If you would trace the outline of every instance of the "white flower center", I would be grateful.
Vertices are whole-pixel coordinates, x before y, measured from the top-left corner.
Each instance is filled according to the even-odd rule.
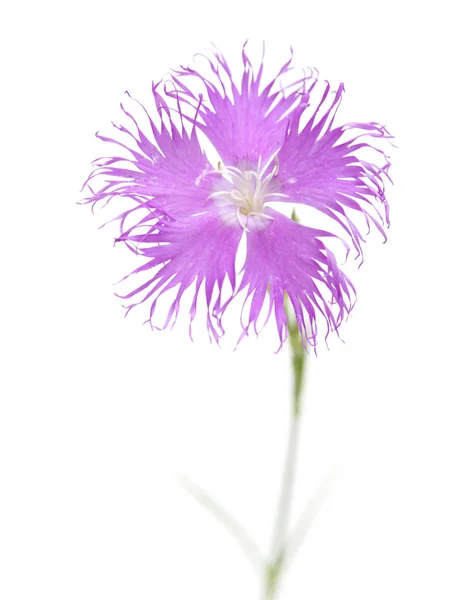
[[[278,171],[278,163],[275,157],[274,168],[264,176],[265,171],[269,171],[268,166],[261,171],[259,163],[256,169],[224,166],[220,163],[214,172],[222,176],[216,185],[216,190],[209,196],[220,209],[220,215],[225,223],[232,224],[239,223],[245,231],[250,231],[249,227],[263,229],[274,218],[264,212],[265,203],[274,198],[289,197],[278,191],[279,187],[276,178]]]

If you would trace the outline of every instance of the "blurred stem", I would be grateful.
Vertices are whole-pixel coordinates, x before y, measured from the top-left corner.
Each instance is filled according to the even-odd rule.
[[[266,574],[264,600],[272,600],[276,597],[285,559],[288,529],[294,483],[296,466],[299,435],[300,418],[302,410],[301,401],[306,353],[302,341],[299,329],[289,307],[286,297],[286,307],[293,374],[293,393],[291,411],[291,421],[282,484],[273,535],[270,560],[267,566]]]

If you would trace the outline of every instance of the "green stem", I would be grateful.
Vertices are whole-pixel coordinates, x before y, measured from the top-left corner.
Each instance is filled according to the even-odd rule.
[[[289,309],[287,311],[289,334],[292,356],[293,378],[293,394],[291,420],[283,478],[273,535],[270,560],[267,566],[265,584],[264,600],[273,600],[276,596],[285,558],[288,529],[296,467],[301,413],[302,411],[301,400],[306,352],[303,346],[299,330],[295,320],[289,318]]]

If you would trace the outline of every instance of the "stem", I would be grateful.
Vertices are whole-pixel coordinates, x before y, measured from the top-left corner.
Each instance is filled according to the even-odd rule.
[[[287,310],[289,334],[289,339],[292,352],[292,363],[294,379],[293,384],[293,395],[291,420],[285,464],[272,541],[270,560],[267,566],[264,599],[273,600],[276,595],[285,559],[288,528],[295,477],[301,413],[301,396],[303,388],[303,378],[306,354],[296,322],[289,318],[289,311]]]

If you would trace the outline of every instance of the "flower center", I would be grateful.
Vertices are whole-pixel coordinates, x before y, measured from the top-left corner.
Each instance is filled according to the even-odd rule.
[[[274,218],[264,212],[264,205],[273,198],[288,197],[280,192],[276,178],[278,171],[278,160],[274,158],[274,167],[270,171],[268,166],[261,171],[259,163],[256,169],[224,166],[219,162],[218,169],[213,172],[222,175],[216,185],[216,190],[208,197],[214,199],[215,204],[221,209],[220,214],[224,221],[230,224],[238,222],[248,232],[250,227],[262,229]]]

